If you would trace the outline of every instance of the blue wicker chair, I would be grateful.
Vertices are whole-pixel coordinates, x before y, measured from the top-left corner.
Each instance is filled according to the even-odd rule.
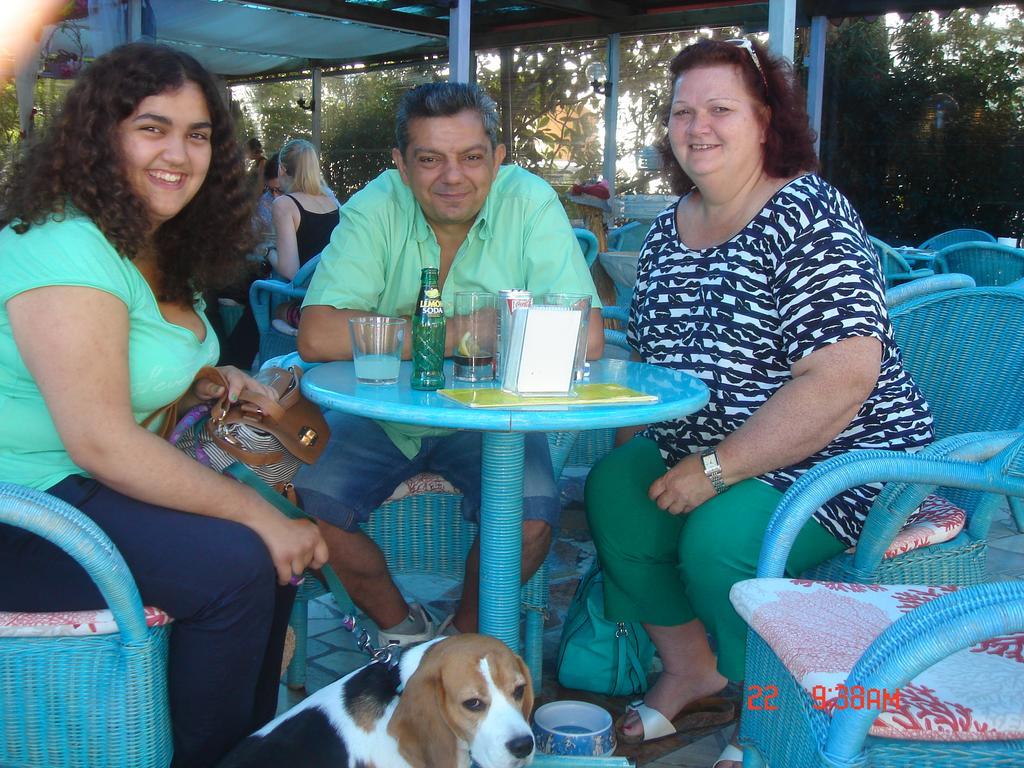
[[[890,286],[909,281],[932,276],[936,273],[931,267],[925,266],[918,267],[911,263],[907,256],[878,238],[869,237],[879,258],[886,286]]]
[[[892,310],[890,315],[905,364],[931,406],[937,440],[970,432],[1015,429],[1024,423],[1024,334],[1024,293],[1003,289],[975,288],[944,292],[914,299]],[[951,540],[883,559],[883,554],[905,522],[928,493],[891,484],[879,495],[872,510],[889,521],[879,528],[870,516],[855,554],[844,553],[804,574],[816,579],[870,583],[906,583],[910,582],[971,584],[983,581],[991,512],[978,514],[977,508],[982,502],[973,494],[944,490],[938,494],[967,512],[966,528]],[[926,454],[958,449],[954,439],[952,446],[940,442],[926,450]]]
[[[1024,293],[1008,288],[979,288],[940,292],[909,301],[890,311],[890,317],[905,364],[932,407],[937,438],[966,432],[1017,428],[1024,420],[1024,333]]]
[[[916,586],[878,586],[780,579],[792,543],[805,522],[824,501],[844,489],[875,480],[971,490],[990,497],[1024,497],[1024,432],[961,435],[959,448],[942,457],[862,450],[826,462],[799,479],[783,497],[767,530],[756,578],[734,585],[731,600],[749,625],[745,685],[771,691],[771,706],[748,708],[741,719],[740,736],[746,766],[870,766],[1021,765],[1024,758],[1019,695],[1024,667],[1017,662],[999,666],[1000,680],[990,680],[962,671],[962,665],[988,655],[1006,656],[998,643],[975,644],[1003,634],[1024,631],[1024,583],[997,583],[965,588]],[[965,697],[980,683],[991,707],[986,713],[964,708],[964,698],[950,703],[941,696],[951,666],[966,685]],[[899,690],[907,707],[875,723],[890,694]],[[1017,722],[1016,737],[971,730],[974,715],[980,726],[1007,729],[1007,723]],[[861,698],[835,702],[837,683]],[[918,706],[932,697],[937,705],[928,716]],[[1006,691],[1003,697],[991,697],[993,684]],[[932,666],[958,652],[962,654],[938,667]]]
[[[596,236],[590,230],[583,228],[574,228],[573,230],[582,251],[587,266],[589,269],[597,258],[599,244]]]
[[[978,229],[960,228],[947,231],[931,237],[926,240],[918,247],[923,250],[930,250],[937,251],[950,245],[967,242],[981,242],[996,243],[997,239],[989,233]]]
[[[286,282],[280,279],[255,280],[250,286],[249,299],[259,334],[259,350],[255,368],[260,368],[270,358],[294,352],[297,348],[296,337],[281,333],[272,327],[276,307],[283,302],[294,299],[301,301],[320,259],[319,253],[301,267],[291,282]]]
[[[462,580],[465,558],[478,530],[476,524],[465,520],[461,513],[462,495],[442,491],[414,493],[388,501],[378,508],[363,529],[381,547],[393,575],[413,573],[437,575]],[[525,619],[522,654],[533,675],[534,685],[539,686],[543,659],[543,623],[548,603],[548,568],[544,563],[522,589],[522,603]],[[286,675],[287,686],[298,689],[304,688],[308,632],[308,600],[327,594],[326,589],[319,579],[309,574],[298,591],[290,622],[296,636],[296,649]],[[575,431],[548,434],[555,477],[559,476],[576,439]],[[286,367],[297,364],[307,369],[313,365],[301,360],[297,353],[266,361],[264,367],[275,365]],[[349,602],[338,607],[344,611],[355,610]]]
[[[609,250],[634,251],[639,251],[650,228],[650,222],[633,221],[608,231],[607,241]]]
[[[950,245],[936,252],[936,264],[939,271],[964,273],[974,278],[978,286],[1004,286],[1024,278],[1024,250],[996,243],[970,242]]]
[[[97,585],[118,626],[112,633],[68,636],[0,636],[0,765],[27,768],[119,768],[129,766],[164,768],[171,761],[172,747],[166,678],[169,625],[148,626],[139,592],[124,560],[106,535],[93,522],[70,505],[50,495],[11,484],[0,484],[0,523],[24,528],[50,541],[74,558]],[[20,619],[37,615],[21,614]]]
[[[599,253],[598,259],[602,267],[612,281],[615,289],[615,305],[628,308],[631,302],[636,279],[638,252],[629,250],[612,250]]]
[[[885,293],[887,308],[892,309],[918,297],[949,290],[975,287],[975,280],[969,276],[957,273],[950,273],[924,277],[900,284],[889,289]]]

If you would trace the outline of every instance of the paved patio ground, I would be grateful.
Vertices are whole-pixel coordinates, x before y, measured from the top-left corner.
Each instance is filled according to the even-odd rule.
[[[554,678],[554,664],[564,615],[580,577],[588,568],[595,553],[578,499],[580,483],[571,480],[564,485],[566,506],[563,511],[562,527],[548,560],[551,578],[551,608],[545,629],[545,650],[544,683],[538,698],[540,702],[562,698],[581,698],[600,704],[616,717],[622,712],[627,700],[562,689]],[[331,598],[325,597],[310,604],[307,692],[291,691],[281,685],[280,712],[294,705],[307,693],[318,689],[366,662],[368,658],[355,647],[351,634],[342,629],[339,620],[340,614]],[[734,726],[730,725],[716,729],[667,739],[639,748],[625,748],[616,753],[627,756],[641,766],[653,768],[708,768],[731,737]],[[1024,534],[1018,533],[1009,515],[1002,515],[992,525],[988,558],[988,572],[991,580],[1024,579]],[[443,617],[452,610],[459,586],[446,578],[413,577],[401,581],[406,594],[428,606],[435,616]]]

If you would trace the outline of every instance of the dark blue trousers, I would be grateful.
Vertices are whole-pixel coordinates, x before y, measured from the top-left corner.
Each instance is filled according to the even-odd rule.
[[[120,550],[138,585],[144,604],[159,607],[174,618],[170,639],[168,680],[175,753],[173,765],[177,768],[213,765],[238,741],[273,718],[276,710],[284,636],[295,593],[294,587],[279,587],[268,550],[259,537],[244,525],[155,506],[126,497],[91,479],[73,475],[48,491],[78,508],[100,526]],[[87,610],[105,606],[98,590],[79,565],[50,542],[20,529],[0,524],[0,610],[15,611]]]

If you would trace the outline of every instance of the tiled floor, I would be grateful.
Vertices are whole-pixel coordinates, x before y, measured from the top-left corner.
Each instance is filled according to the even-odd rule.
[[[554,663],[561,631],[561,621],[580,575],[589,567],[594,551],[578,499],[580,486],[569,483],[566,488],[562,527],[548,561],[551,578],[551,612],[545,628],[545,680],[539,699],[584,698],[605,706],[614,716],[620,714],[626,701],[561,689],[553,678]],[[337,609],[329,597],[310,604],[307,691],[314,691],[367,661],[367,657],[357,649],[350,634],[341,628]],[[712,764],[731,736],[733,724],[713,731],[668,739],[637,749],[619,751],[640,765],[652,768],[706,768]],[[1007,515],[996,520],[991,527],[988,569],[991,580],[1024,579],[1024,534],[1019,534]],[[444,616],[450,611],[458,592],[458,585],[448,580],[435,578],[410,578],[402,582],[403,592],[428,605],[435,616]],[[282,686],[280,700],[281,711],[300,701],[305,693],[290,691]]]

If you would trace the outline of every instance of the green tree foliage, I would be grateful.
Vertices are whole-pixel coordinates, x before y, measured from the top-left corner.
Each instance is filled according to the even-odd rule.
[[[445,79],[446,62],[439,65],[427,65],[389,69],[368,73],[359,73],[323,79],[323,94],[324,101],[322,163],[327,177],[341,199],[346,199],[383,171],[392,167],[391,151],[394,145],[395,116],[399,100],[408,89],[419,83]]]
[[[931,13],[919,13],[898,28],[886,29],[883,20],[848,22],[831,32],[826,55],[826,94],[822,134],[823,173],[852,199],[872,234],[901,243],[916,243],[937,232],[958,227],[975,227],[1001,235],[1021,235],[1024,224],[1022,205],[1022,65],[1024,61],[1024,23],[997,13],[986,17],[963,8],[942,19]]]
[[[295,100],[295,93],[309,92],[307,84],[301,81],[289,82],[271,82],[231,87],[232,102],[237,123],[236,130],[239,140],[244,143],[251,137],[258,137],[268,157],[278,151],[287,140],[298,137],[309,138],[311,134],[311,113],[298,107]]]

